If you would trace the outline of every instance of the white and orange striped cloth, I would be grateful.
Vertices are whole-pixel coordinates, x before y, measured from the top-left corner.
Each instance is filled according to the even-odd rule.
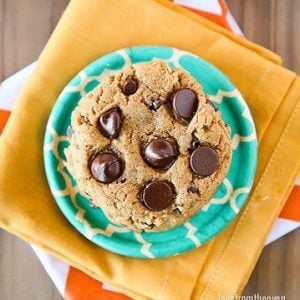
[[[103,299],[120,300],[129,298],[116,291],[108,285],[97,281],[86,275],[82,272],[71,267],[65,263],[55,258],[35,247],[32,247],[49,275],[62,295],[67,299],[77,300],[82,299]],[[177,4],[183,6],[197,13],[234,32],[239,35],[243,35],[228,9],[228,8],[223,0],[173,0]],[[298,177],[294,187],[281,213],[273,227],[267,239],[266,244],[270,243],[291,231],[300,227],[300,177]],[[0,135],[8,119],[14,103],[27,78],[35,67],[35,62],[9,78],[0,84]],[[81,289],[82,285],[86,288]]]

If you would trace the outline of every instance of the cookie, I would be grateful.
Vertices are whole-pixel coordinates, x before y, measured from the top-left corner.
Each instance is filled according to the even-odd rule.
[[[69,146],[65,151],[67,168],[75,178],[81,193],[91,200],[94,205],[102,209],[111,222],[125,226],[134,230],[145,230],[154,231],[167,230],[185,222],[207,204],[226,175],[231,161],[231,146],[229,129],[223,121],[217,107],[204,95],[201,85],[187,73],[180,69],[172,69],[163,61],[155,60],[151,62],[132,65],[114,75],[109,76],[94,90],[82,98],[72,114]]]

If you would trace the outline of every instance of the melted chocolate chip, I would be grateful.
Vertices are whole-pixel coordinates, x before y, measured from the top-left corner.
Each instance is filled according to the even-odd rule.
[[[149,183],[145,186],[144,187],[139,194],[140,198],[140,200],[145,206],[151,210],[156,211],[160,211],[170,206],[173,201],[174,197],[174,187],[172,183],[164,180],[165,181],[154,181]]]
[[[215,111],[218,111],[218,107],[211,101],[212,100],[206,99],[206,103],[210,105]]]
[[[68,137],[71,138],[74,132],[74,131],[71,125],[69,127],[68,125],[67,131],[68,132],[66,132]]]
[[[114,139],[118,137],[120,133],[122,125],[122,114],[120,109],[118,108],[113,108],[103,113],[99,118],[99,129],[102,134],[106,137],[111,138],[109,139]]]
[[[172,104],[174,113],[177,118],[182,121],[186,123],[191,120],[195,113],[196,113],[198,105],[198,100],[196,95],[192,90],[188,89],[182,89],[180,90],[179,90],[173,95],[172,100]]]
[[[106,152],[102,152],[104,153],[100,153],[92,160],[90,168],[92,174],[95,179],[102,183],[110,183],[117,179],[121,176],[123,170],[122,166],[122,162],[120,158],[116,155],[112,153]]]
[[[129,77],[124,83],[122,89],[123,94],[127,96],[134,94],[137,90],[138,88],[138,84],[136,80],[132,77]]]
[[[191,155],[190,160],[190,166],[193,172],[201,176],[208,176],[214,173],[214,171],[218,168],[219,162],[218,155],[216,151],[212,148],[207,146],[201,146],[196,149],[195,149]]]
[[[158,169],[166,169],[171,167],[171,166],[176,160],[179,154],[177,143],[172,139],[168,139],[159,138],[151,140],[144,148],[142,155],[144,160],[151,166]]]
[[[154,111],[156,111],[165,103],[160,99],[153,99],[151,104],[150,105],[150,109]]]
[[[188,187],[187,191],[193,194],[201,195],[200,194],[199,190],[194,183],[190,183],[189,187]]]

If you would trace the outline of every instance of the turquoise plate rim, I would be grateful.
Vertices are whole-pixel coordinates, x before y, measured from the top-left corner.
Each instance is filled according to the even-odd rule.
[[[100,246],[112,252],[123,255],[140,258],[155,258],[173,256],[198,247],[204,244],[220,232],[226,228],[235,217],[246,201],[252,185],[256,170],[257,160],[257,142],[255,126],[248,107],[241,95],[236,88],[231,82],[221,71],[211,64],[191,53],[174,48],[162,46],[138,46],[119,50],[113,52],[105,55],[93,61],[76,75],[66,86],[58,98],[51,112],[45,132],[44,145],[44,161],[46,176],[52,193],[59,207],[68,220],[77,230],[91,241]],[[59,182],[61,179],[57,172],[59,161],[50,156],[49,152],[53,150],[49,148],[55,139],[51,132],[51,128],[53,120],[57,122],[64,117],[64,113],[68,106],[61,104],[66,104],[71,105],[73,100],[66,98],[66,89],[72,90],[76,86],[83,73],[89,74],[94,68],[101,65],[101,61],[112,61],[116,60],[118,55],[124,60],[124,65],[128,65],[128,56],[132,60],[135,54],[136,62],[149,61],[155,58],[162,59],[168,62],[171,67],[178,66],[182,68],[185,59],[195,60],[195,64],[199,61],[210,70],[213,70],[215,78],[225,85],[225,83],[232,88],[232,95],[227,98],[238,99],[238,102],[247,113],[244,117],[250,121],[255,139],[248,143],[242,143],[242,140],[239,141],[237,148],[242,144],[253,144],[251,148],[252,154],[252,158],[248,165],[249,169],[248,175],[252,179],[247,192],[243,192],[237,196],[238,202],[236,205],[238,209],[237,213],[227,210],[226,214],[218,221],[221,225],[216,224],[215,218],[208,224],[206,224],[209,232],[205,232],[206,236],[200,239],[197,235],[199,228],[193,223],[191,223],[200,212],[185,224],[174,228],[168,231],[153,233],[141,233],[126,231],[125,228],[119,226],[108,221],[107,227],[98,233],[91,235],[85,226],[81,226],[78,222],[77,215],[83,211],[83,221],[89,213],[89,208],[81,204],[85,201],[83,196],[75,194],[75,202],[68,202],[68,196],[60,196],[56,189],[60,186],[59,191],[63,190],[63,185]],[[170,232],[171,234],[167,243],[164,239],[156,240],[155,243],[148,241],[148,237],[155,239],[155,235],[163,235]],[[181,226],[185,226],[186,234],[184,242],[178,240],[176,234]],[[67,173],[70,178],[70,185],[71,189],[75,188],[76,182],[66,170],[62,170]],[[115,71],[113,63],[106,65],[108,70]],[[57,153],[60,143],[67,143],[67,139],[62,138],[57,146]],[[218,94],[215,94],[212,100],[218,102]],[[132,252],[131,249],[137,248],[137,243],[141,250]],[[186,65],[185,70],[194,75],[195,71],[188,70]],[[164,54],[171,51],[172,57]],[[219,107],[222,113],[222,101]],[[102,211],[101,218],[106,218]],[[76,208],[76,202],[80,202],[77,206],[81,208]],[[93,226],[89,224],[92,231],[94,230]],[[91,80],[86,86],[96,80]],[[78,94],[76,97],[76,104],[78,101]],[[89,88],[94,89],[93,84]],[[99,214],[101,209],[97,209]],[[88,224],[90,220],[85,220]],[[158,248],[154,252],[154,247]],[[60,138],[64,135],[58,135]],[[67,198],[62,200],[63,197]]]

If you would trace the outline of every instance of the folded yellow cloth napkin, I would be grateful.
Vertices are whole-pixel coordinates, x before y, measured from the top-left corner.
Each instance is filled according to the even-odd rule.
[[[235,36],[202,18],[163,0],[126,0],[120,1],[72,0],[43,52],[35,70],[24,89],[0,140],[0,226],[62,259],[93,277],[116,286],[126,294],[137,299],[216,299],[218,295],[232,295],[241,292],[248,279],[263,246],[265,238],[281,208],[291,187],[299,165],[300,151],[299,145],[300,121],[299,103],[300,95],[300,80],[296,75],[280,66],[280,58],[270,51]],[[43,157],[43,137],[48,116],[62,88],[78,71],[93,60],[111,51],[134,45],[166,45],[188,50],[213,63],[228,75],[244,96],[254,116],[259,138],[259,163],[253,191],[247,205],[231,225],[209,244],[177,257],[152,260],[142,260],[118,256],[96,246],[79,234],[68,222],[59,210],[51,194],[44,174]]]

